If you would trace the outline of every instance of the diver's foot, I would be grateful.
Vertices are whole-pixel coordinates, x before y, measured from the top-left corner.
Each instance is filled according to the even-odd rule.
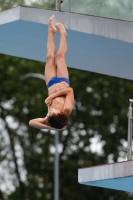
[[[49,20],[48,27],[48,29],[54,33],[57,31],[57,30],[53,24],[54,16],[55,15],[52,15]]]
[[[60,23],[56,23],[56,27],[60,33],[61,34],[65,34],[67,37],[67,35],[64,25]]]

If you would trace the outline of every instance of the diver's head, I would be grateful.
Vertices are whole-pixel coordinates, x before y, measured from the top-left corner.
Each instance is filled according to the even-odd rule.
[[[47,115],[48,118],[48,121],[51,127],[58,129],[61,129],[65,126],[71,123],[69,123],[69,119],[68,115],[64,114],[66,113],[60,112],[61,113],[57,112],[55,112],[51,113],[48,117]]]

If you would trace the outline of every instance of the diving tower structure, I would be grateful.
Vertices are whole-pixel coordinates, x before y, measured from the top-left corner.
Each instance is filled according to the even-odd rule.
[[[107,164],[96,166],[91,166],[84,168],[79,169],[78,172],[78,182],[85,185],[101,187],[111,189],[119,190],[133,193],[133,109],[132,105],[133,103],[133,99],[129,99],[128,101],[129,105],[128,112],[128,132],[127,130],[128,136],[127,159],[127,161],[119,162],[115,163]]]
[[[59,22],[63,23],[67,31],[67,36],[68,50],[66,58],[66,62],[68,67],[107,75],[126,79],[133,80],[133,22],[129,21],[119,20],[74,13],[54,11],[55,10],[46,10],[38,8],[19,6],[8,10],[0,12],[0,53],[38,61],[45,62],[46,60],[47,32],[47,26],[49,18],[54,14],[55,18],[54,23]],[[78,182],[82,184],[107,188],[133,192],[132,184],[133,180],[133,160],[128,159],[128,161],[97,166],[88,167],[78,170]],[[59,44],[59,34],[55,33],[55,42],[56,48]]]
[[[61,12],[53,10],[46,10],[38,8],[18,6],[5,11],[0,12],[0,36],[1,40],[0,45],[0,53],[44,62],[46,61],[47,26],[49,18],[54,14],[55,18],[54,23],[59,22],[63,23],[67,31],[67,36],[68,50],[66,58],[67,66],[74,68],[122,78],[133,80],[133,54],[132,56],[133,48],[133,21],[128,21],[112,19],[102,17],[90,16],[83,14],[72,13],[66,12]],[[57,47],[59,43],[59,35],[57,32],[55,35],[55,43]]]
[[[101,165],[90,167],[83,168],[78,170],[78,182],[81,184],[92,186],[105,188],[123,191],[130,192],[132,193],[133,191],[133,160],[129,160],[131,161],[126,161],[122,162],[114,163],[109,164]]]

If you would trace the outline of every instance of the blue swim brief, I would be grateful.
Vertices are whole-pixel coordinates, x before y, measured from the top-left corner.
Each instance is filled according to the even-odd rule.
[[[55,76],[51,78],[47,85],[47,89],[53,85],[57,83],[65,81],[65,83],[66,81],[69,85],[70,83],[69,79],[62,77],[57,77]]]

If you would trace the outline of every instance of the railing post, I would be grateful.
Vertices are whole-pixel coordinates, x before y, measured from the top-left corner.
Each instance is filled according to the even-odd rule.
[[[71,12],[71,0],[69,0],[69,12]]]
[[[133,147],[133,140],[132,142],[133,138],[133,113],[132,109],[133,109],[132,107],[133,99],[129,99],[128,102],[129,102],[128,117],[128,143],[127,154],[127,158],[128,160],[132,160],[133,149],[132,145]]]
[[[57,0],[57,6],[56,6],[58,11],[61,11],[61,3],[63,3],[63,0]]]

